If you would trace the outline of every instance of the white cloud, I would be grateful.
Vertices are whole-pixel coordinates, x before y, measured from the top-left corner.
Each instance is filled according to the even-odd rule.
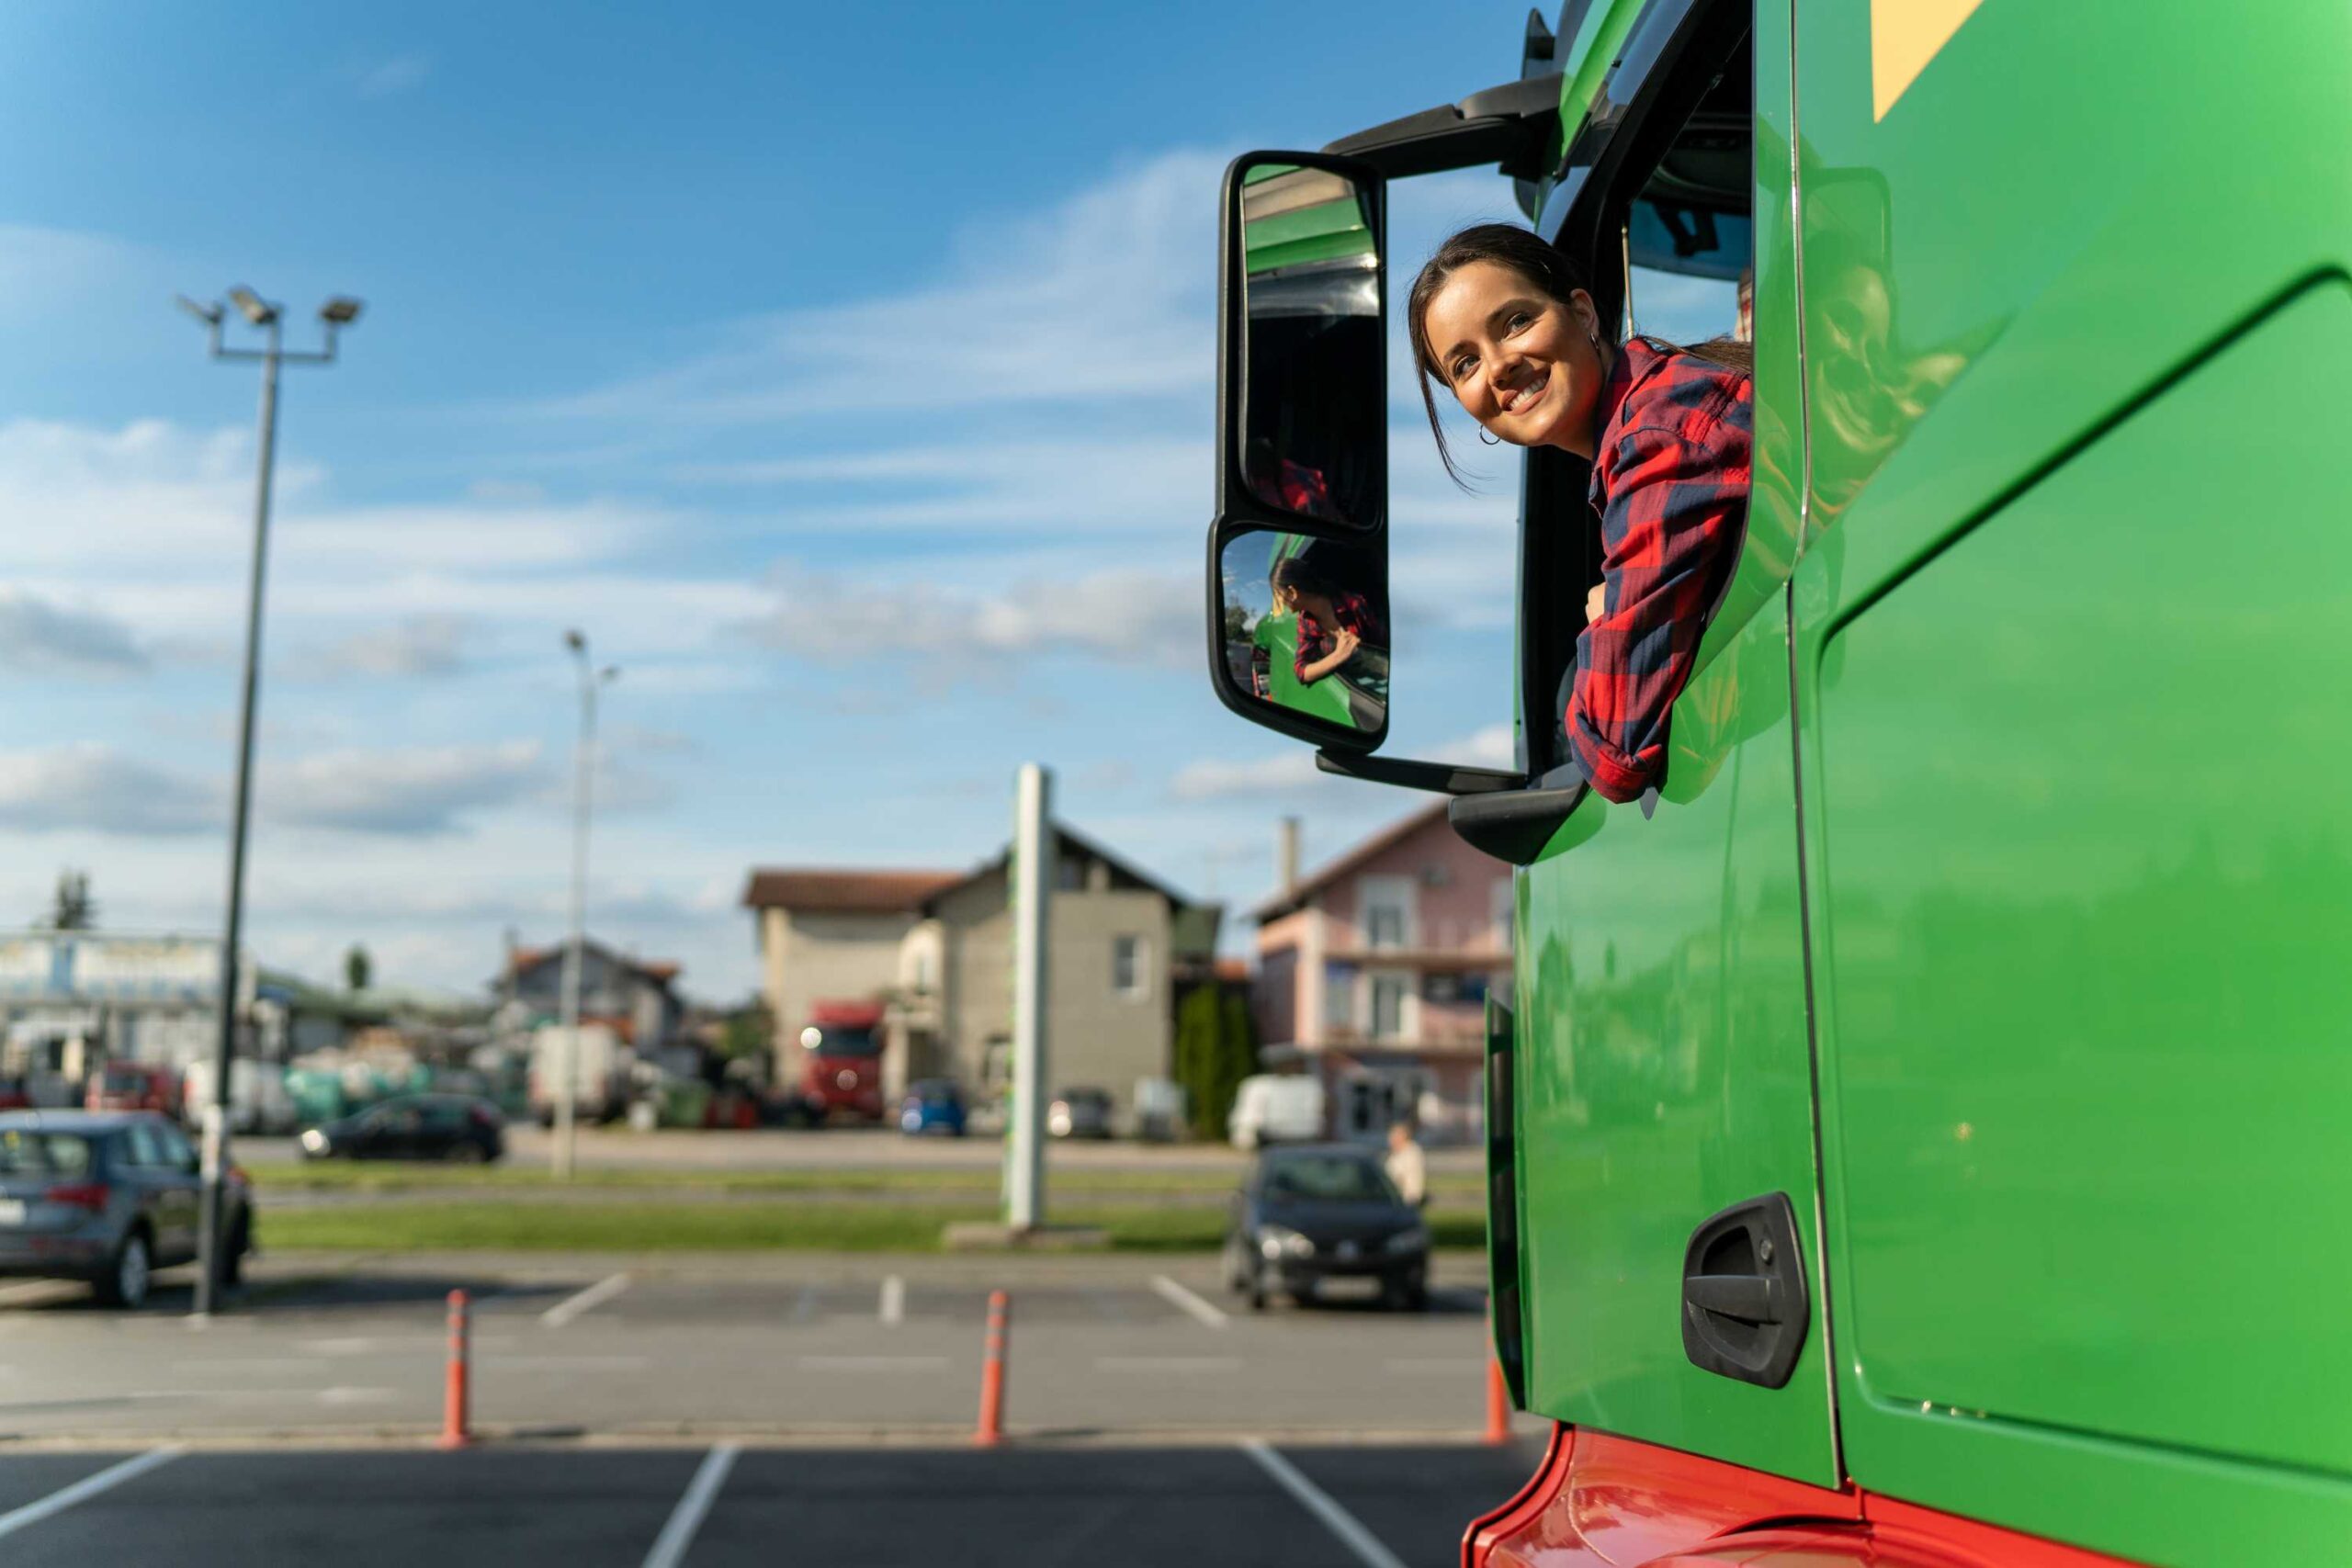
[[[472,628],[462,616],[427,614],[408,616],[390,626],[354,634],[326,648],[320,657],[320,667],[332,673],[383,677],[433,676],[455,673],[465,666],[466,643]]]
[[[1317,766],[1313,751],[1301,745],[1289,751],[1249,761],[1202,760],[1184,765],[1170,781],[1170,793],[1175,799],[1188,801],[1286,795],[1328,788],[1337,783],[1335,776],[1322,773]]]
[[[758,640],[824,662],[847,663],[919,655],[961,660],[1023,654],[1056,648],[1076,648],[1120,663],[1173,666],[1198,658],[1204,632],[1196,584],[1152,570],[1112,568],[1058,578],[1029,578],[993,591],[964,584],[948,586],[922,578],[855,583],[786,562],[771,577],[776,605],[747,628]]]
[[[797,502],[776,515],[776,523],[836,532],[845,527],[953,530],[978,526],[1010,530],[1100,533],[1168,527],[1177,518],[1192,524],[1207,518],[1212,502],[1214,449],[1207,440],[1106,436],[1093,441],[997,439],[675,467],[672,477],[697,486],[775,487],[798,496],[820,485],[846,492]]]
[[[144,670],[150,661],[126,625],[100,612],[66,608],[44,597],[18,589],[0,588],[0,673],[123,674]]]
[[[277,823],[401,836],[438,836],[460,831],[466,813],[504,806],[527,798],[546,784],[539,746],[531,740],[483,746],[472,745],[384,750],[348,749],[311,755],[263,770],[256,807]]]
[[[0,752],[0,826],[27,832],[44,833],[81,829],[126,837],[173,836],[217,831],[226,821],[225,796],[216,787],[142,763],[103,743],[84,743],[37,750]]]
[[[948,279],[906,293],[751,319],[726,329],[731,345],[652,375],[535,407],[540,415],[702,425],[751,423],[808,415],[1036,403],[1080,404],[1168,394],[1206,395],[1214,358],[1202,333],[1214,285],[1216,197],[1223,160],[1206,152],[1169,153],[1080,194],[1036,219],[983,226],[963,236]]]

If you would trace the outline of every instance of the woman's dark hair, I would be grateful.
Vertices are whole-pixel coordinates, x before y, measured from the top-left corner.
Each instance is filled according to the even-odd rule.
[[[1453,457],[1442,426],[1432,384],[1448,385],[1425,331],[1426,310],[1439,289],[1457,270],[1476,263],[1494,263],[1519,274],[1543,294],[1565,306],[1574,290],[1591,291],[1583,273],[1565,254],[1531,231],[1512,224],[1487,223],[1463,229],[1443,242],[1417,275],[1408,299],[1408,327],[1426,412],[1445,469],[1457,484],[1468,487]],[[1682,347],[1645,337],[1657,348],[1687,353],[1745,374],[1753,374],[1752,345],[1722,337]],[[1617,346],[1614,332],[1605,320],[1600,329],[1611,347]]]
[[[1335,597],[1339,591],[1338,585],[1301,555],[1283,558],[1273,563],[1269,577],[1270,586],[1278,592],[1286,588],[1328,598]]]

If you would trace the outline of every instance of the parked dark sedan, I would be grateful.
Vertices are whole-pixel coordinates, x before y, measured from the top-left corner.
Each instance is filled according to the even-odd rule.
[[[1300,1303],[1311,1298],[1321,1280],[1335,1278],[1378,1279],[1384,1301],[1392,1307],[1419,1311],[1426,1304],[1430,1233],[1419,1212],[1404,1201],[1374,1155],[1351,1145],[1282,1146],[1261,1153],[1234,1204],[1223,1254],[1228,1284],[1260,1310],[1276,1288]]]
[[[196,1259],[202,1190],[198,1155],[175,1123],[153,1112],[28,1111],[0,1112],[0,1274],[85,1280],[107,1304],[136,1308],[148,1297],[154,1269]],[[249,1188],[243,1172],[231,1168],[226,1183],[224,1280],[235,1285],[253,1239]]]
[[[306,1131],[299,1141],[305,1158],[401,1159],[438,1159],[459,1163],[485,1163],[499,1158],[503,1153],[503,1117],[491,1102],[465,1096],[427,1094],[390,1098],[357,1114]]]

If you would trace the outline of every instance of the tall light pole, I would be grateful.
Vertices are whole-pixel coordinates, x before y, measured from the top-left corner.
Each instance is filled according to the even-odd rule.
[[[584,633],[573,628],[565,632],[565,643],[573,657],[579,676],[581,709],[575,763],[575,793],[569,932],[562,974],[560,1075],[557,1100],[553,1173],[568,1180],[575,1169],[576,1100],[584,936],[584,901],[595,741],[596,694],[601,686],[618,677],[617,666],[594,669]]]
[[[222,949],[212,1100],[205,1109],[199,1237],[199,1269],[193,1309],[198,1316],[209,1314],[219,1299],[224,1251],[223,1179],[227,1163],[239,976],[238,973],[267,536],[273,470],[278,378],[281,364],[322,365],[334,363],[338,331],[355,322],[363,307],[356,298],[334,296],[320,309],[323,347],[311,352],[286,352],[281,345],[282,309],[241,285],[229,290],[229,299],[251,325],[266,333],[265,346],[257,349],[224,347],[221,330],[226,312],[222,304],[201,305],[181,295],[176,302],[207,326],[210,356],[224,361],[258,361],[262,367],[255,506],[240,709],[226,918]]]

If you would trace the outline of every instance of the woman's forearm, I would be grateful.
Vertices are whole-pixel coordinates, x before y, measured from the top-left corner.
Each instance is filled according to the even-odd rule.
[[[1298,668],[1295,673],[1302,682],[1310,683],[1319,680],[1338,669],[1350,656],[1349,652],[1335,651],[1317,660]]]

